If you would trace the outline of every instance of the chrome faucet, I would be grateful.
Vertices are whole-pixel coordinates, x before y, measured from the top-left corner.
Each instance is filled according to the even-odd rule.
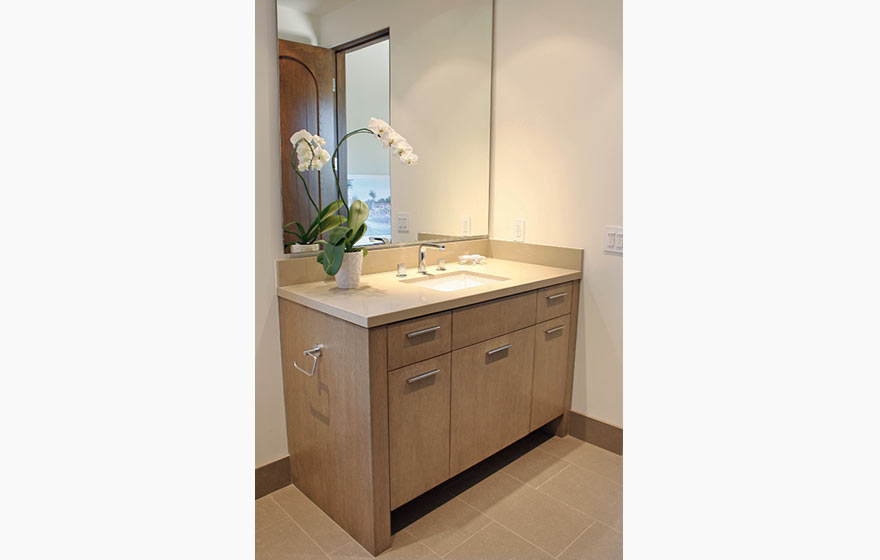
[[[427,270],[425,262],[426,247],[436,248],[442,251],[446,249],[444,244],[430,243],[423,243],[419,245],[419,259],[418,272],[421,274],[427,274]]]

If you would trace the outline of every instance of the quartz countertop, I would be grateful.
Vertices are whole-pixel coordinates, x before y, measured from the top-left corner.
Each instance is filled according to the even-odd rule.
[[[475,265],[447,264],[445,271],[438,271],[436,266],[428,266],[429,276],[419,275],[416,269],[407,269],[407,278],[398,278],[395,271],[376,273],[362,276],[359,288],[347,290],[338,289],[334,279],[281,287],[277,288],[277,296],[364,327],[374,327],[533,290],[581,278],[581,271],[499,259],[489,258],[483,264]],[[450,292],[443,292],[403,281],[462,271],[508,278],[508,279]]]

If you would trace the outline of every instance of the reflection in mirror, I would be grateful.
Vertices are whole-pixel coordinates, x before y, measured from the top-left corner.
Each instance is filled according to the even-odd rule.
[[[384,32],[378,37],[337,52],[337,76],[338,130],[340,138],[347,132],[364,125],[372,116],[389,122],[390,102],[390,67],[388,34]],[[358,135],[350,138],[339,150],[339,170],[343,192],[349,205],[355,200],[364,201],[370,209],[366,234],[357,245],[376,243],[369,238],[391,239],[391,192],[389,152],[380,143],[365,135]]]
[[[339,198],[349,205],[357,199],[369,205],[368,229],[358,244],[408,243],[423,240],[487,235],[488,227],[489,136],[492,36],[492,0],[450,0],[414,3],[406,0],[278,0],[279,74],[284,224],[297,221],[307,226],[316,218],[317,210]],[[322,170],[304,170],[302,181],[291,167],[291,134],[303,128],[324,138],[331,153],[344,134],[365,126],[372,116],[386,121],[405,136],[419,156],[418,165],[395,165],[388,150],[368,134],[351,137],[340,150],[336,162],[340,181],[338,191],[329,163]],[[284,233],[289,250],[305,250],[293,245],[297,236]]]

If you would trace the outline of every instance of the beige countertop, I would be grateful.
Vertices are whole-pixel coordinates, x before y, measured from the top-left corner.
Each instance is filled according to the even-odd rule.
[[[450,292],[442,292],[413,283],[401,282],[421,277],[415,269],[407,269],[407,278],[398,278],[395,271],[362,275],[359,288],[348,290],[337,289],[334,279],[281,287],[277,289],[278,296],[347,321],[363,327],[373,327],[532,290],[581,278],[581,271],[500,259],[488,258],[485,263],[478,265],[447,264],[446,271],[438,272],[435,266],[428,266],[429,276],[464,271],[507,278],[508,279]]]

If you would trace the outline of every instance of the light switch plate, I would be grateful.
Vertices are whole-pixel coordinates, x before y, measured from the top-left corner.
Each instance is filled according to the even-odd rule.
[[[398,212],[397,215],[397,232],[409,232],[408,221],[408,213]]]
[[[525,219],[513,219],[513,241],[518,242],[524,242],[524,237]]]
[[[461,234],[465,236],[471,235],[471,216],[462,216],[461,221]]]
[[[603,250],[607,253],[623,255],[623,228],[619,226],[605,226],[602,242]]]

